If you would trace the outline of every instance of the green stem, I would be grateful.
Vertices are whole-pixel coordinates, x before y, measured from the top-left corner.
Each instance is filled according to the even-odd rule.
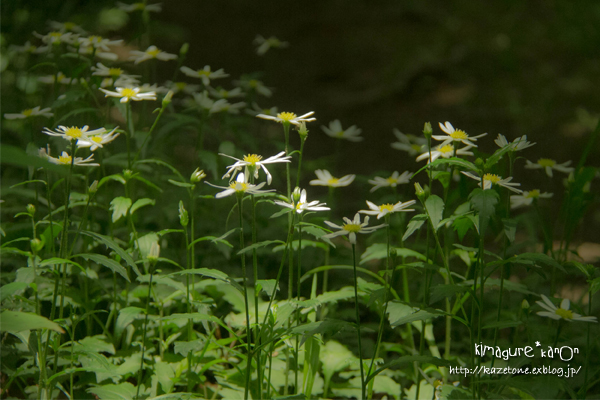
[[[247,288],[247,275],[245,261],[245,253],[241,253],[241,258],[242,272],[243,278],[244,296],[246,319],[246,336],[247,358],[247,364],[245,380],[244,399],[247,400],[249,391],[250,377],[252,366],[251,337],[249,307]],[[237,194],[238,208],[239,214],[240,236],[240,251],[244,248],[243,215],[243,192]]]
[[[301,278],[300,280],[302,274],[301,270],[302,238],[302,224],[298,224],[298,255],[297,278],[297,300],[299,304],[301,297]],[[296,335],[295,352],[295,360],[296,364],[295,373],[295,387],[296,393],[300,393],[298,385],[299,358],[299,335]],[[300,310],[299,305],[296,311],[296,326],[300,326]],[[299,216],[301,223],[302,221],[302,213]]]
[[[254,294],[255,322],[256,325],[255,330],[255,345],[259,346],[259,308],[258,304],[259,300],[259,291],[257,290],[258,272],[258,265],[256,248],[252,250],[253,269]],[[256,204],[255,196],[252,193],[251,197],[252,205],[252,244],[257,243]],[[261,354],[260,350],[256,352],[257,374],[257,381],[259,397],[262,400],[262,391],[263,385],[261,364],[260,360]],[[255,179],[252,173],[251,175],[252,182]]]
[[[362,359],[361,325],[360,320],[359,306],[358,289],[357,273],[356,264],[356,251],[355,246],[354,242],[352,245],[353,263],[354,281],[355,303],[355,309],[357,329],[358,345],[358,356],[360,368],[361,378],[361,399],[366,399],[366,389],[365,384],[364,369]]]
[[[134,127],[131,109],[131,103],[127,101],[126,106],[126,114],[128,130],[128,134],[126,136],[127,156],[128,168],[130,171],[132,167],[131,152],[131,140],[135,132]]]
[[[137,385],[136,396],[136,400],[140,399],[139,398],[139,394],[142,380],[144,365],[144,359],[146,336],[148,319],[149,311],[149,305],[151,296],[151,292],[153,276],[153,270],[150,274],[149,284],[147,297],[146,304],[146,313],[144,323],[142,342],[142,352],[141,356],[140,369],[138,373]]]
[[[136,155],[133,162],[135,163],[138,160],[141,153],[147,143],[151,137],[153,132],[153,131],[157,125],[168,103],[164,102],[163,103],[158,114],[153,123],[146,137],[136,153]]]

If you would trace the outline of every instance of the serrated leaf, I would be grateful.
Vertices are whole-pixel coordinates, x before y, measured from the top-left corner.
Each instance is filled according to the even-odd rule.
[[[122,197],[115,197],[110,203],[110,210],[113,210],[112,217],[112,221],[113,223],[117,221],[122,217],[126,216],[128,211],[131,206],[132,202],[130,198]]]
[[[404,241],[409,237],[424,224],[427,220],[427,215],[425,214],[418,214],[414,216],[408,224],[405,232],[402,239]]]
[[[504,232],[506,236],[511,243],[514,242],[515,238],[517,225],[517,221],[513,219],[502,219],[504,230]]]
[[[179,354],[185,357],[187,356],[189,352],[201,351],[204,347],[206,343],[206,340],[202,338],[191,341],[184,342],[176,341],[174,344],[174,353]]]
[[[127,270],[116,261],[109,258],[103,255],[94,253],[87,254],[79,254],[72,257],[79,257],[83,258],[87,260],[91,260],[110,269],[114,272],[119,274],[130,283],[130,280],[127,274]]]
[[[485,190],[478,188],[473,190],[473,191],[469,197],[472,207],[477,213],[479,217],[479,230],[482,237],[485,233],[491,217],[495,212],[495,207],[499,199],[498,193],[494,190],[489,189]]]
[[[101,353],[103,352],[115,355],[115,349],[113,344],[106,341],[105,337],[101,335],[96,336],[89,336],[77,341],[75,344],[74,349],[77,352]]]
[[[260,291],[262,290],[267,296],[271,297],[272,296],[276,286],[278,291],[280,290],[279,286],[275,279],[272,279],[268,280],[257,280],[256,285],[256,290]]]
[[[492,166],[493,166],[509,151],[513,150],[512,145],[508,145],[504,147],[496,150],[492,156],[488,157],[485,163],[485,170],[490,170]]]
[[[411,179],[419,173],[424,170],[428,168],[434,168],[441,165],[451,165],[459,167],[465,170],[469,170],[474,172],[478,172],[478,168],[472,163],[463,159],[455,157],[452,157],[447,159],[440,158],[425,166],[420,169],[412,175]]]
[[[469,230],[474,227],[474,225],[472,221],[469,217],[470,216],[460,216],[454,220],[452,225],[454,229],[457,233],[459,237],[459,239],[461,242],[464,238],[464,237]]]
[[[127,326],[144,314],[144,309],[137,307],[127,307],[119,310],[117,319],[115,325],[115,337],[119,338],[122,333]]]
[[[101,179],[98,184],[98,188],[99,188],[107,182],[113,180],[111,181],[116,181],[122,184],[122,185],[126,185],[126,181],[123,176],[119,174],[116,174],[112,175],[106,176]]]
[[[126,252],[115,242],[107,236],[99,234],[94,232],[88,231],[80,231],[80,233],[94,238],[101,242],[105,245],[110,248],[118,254],[121,258],[125,260],[128,265],[134,270],[137,276],[140,276],[141,274],[139,270],[132,257]]]
[[[141,198],[143,199],[138,199],[131,207],[129,211],[132,214],[138,209],[145,206],[150,205],[155,205],[155,200],[147,198]]]
[[[545,254],[539,253],[524,253],[517,255],[514,259],[513,263],[518,263],[523,260],[529,261],[539,265],[540,264],[550,266],[559,270],[562,272],[566,273],[566,272],[562,265],[556,261],[556,260]]]
[[[27,330],[48,329],[61,333],[65,333],[65,330],[56,323],[42,316],[36,314],[17,311],[11,311],[5,310],[0,315],[0,331],[4,331],[14,333]]]

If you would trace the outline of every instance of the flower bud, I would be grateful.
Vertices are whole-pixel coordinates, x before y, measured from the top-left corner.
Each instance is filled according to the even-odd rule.
[[[27,213],[31,216],[33,217],[34,213],[35,215],[36,210],[35,206],[32,204],[28,204],[26,207]]]
[[[30,244],[31,248],[34,253],[38,253],[44,246],[44,242],[37,238],[33,238],[35,239],[30,240]]]
[[[430,122],[426,122],[424,125],[423,132],[424,136],[428,139],[430,139],[432,135],[433,131],[432,132],[432,127]]]
[[[185,209],[182,201],[180,201],[179,204],[179,214],[180,222],[183,227],[186,227],[188,224],[189,220],[188,213]]]
[[[169,90],[167,94],[165,96],[162,101],[162,106],[165,107],[169,104],[171,103],[173,95],[173,91]]]
[[[155,241],[151,246],[147,258],[151,263],[155,264],[158,260],[160,252],[160,246]]]
[[[416,196],[420,199],[422,199],[423,196],[425,196],[425,192],[421,185],[417,182],[414,184]]]
[[[181,47],[179,53],[181,57],[185,56],[188,52],[189,48],[189,43],[185,42]]]
[[[202,169],[201,171],[198,167],[191,175],[190,180],[191,183],[198,183],[203,180],[206,176],[206,175]]]
[[[129,170],[130,169],[125,169],[123,172],[123,176],[125,179],[127,181],[133,177],[133,171]]]
[[[294,204],[296,204],[300,201],[301,195],[301,189],[298,187],[296,187],[293,192],[292,195],[292,200]]]
[[[98,180],[95,180],[90,186],[88,190],[90,194],[95,194],[97,192],[98,188]]]
[[[523,299],[521,306],[522,309],[526,310],[530,308],[530,305],[526,299]]]
[[[308,133],[309,132],[307,128],[306,129],[306,125],[305,121],[301,121],[300,125],[297,129],[299,135],[302,141],[304,141],[307,139]]]
[[[481,158],[477,158],[474,163],[479,169],[481,169],[483,168],[485,164],[483,160]]]

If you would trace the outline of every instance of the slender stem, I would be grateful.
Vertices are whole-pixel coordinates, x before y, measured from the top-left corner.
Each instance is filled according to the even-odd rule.
[[[139,398],[139,394],[142,380],[144,365],[144,359],[146,336],[148,319],[149,311],[149,305],[152,292],[151,292],[153,276],[153,270],[150,274],[149,284],[146,303],[146,313],[144,323],[143,333],[142,340],[142,352],[141,356],[140,369],[138,373],[137,385],[136,396],[136,400],[140,399]]]
[[[302,224],[298,224],[298,255],[297,278],[297,300],[299,304],[301,297],[301,278],[300,280],[302,274],[301,270],[302,238]],[[296,335],[295,352],[295,360],[296,364],[295,373],[295,387],[296,393],[300,393],[298,385],[299,358],[299,335]],[[299,326],[300,324],[300,310],[299,305],[296,311],[296,325]],[[301,223],[302,221],[302,213],[299,216]]]
[[[254,297],[255,322],[256,326],[254,331],[255,337],[255,346],[258,346],[259,342],[259,308],[258,304],[259,300],[259,291],[257,290],[258,272],[258,265],[256,248],[252,250],[253,269]],[[255,197],[252,193],[251,197],[252,205],[252,244],[257,243],[256,205]],[[261,373],[262,374],[260,358],[261,354],[260,350],[256,352],[257,374],[257,382],[259,394],[259,399],[262,399],[262,389],[263,385]],[[252,173],[251,175],[252,182],[255,179]]]
[[[359,306],[358,289],[357,273],[356,264],[356,251],[355,246],[354,242],[352,245],[353,263],[354,281],[355,303],[355,309],[357,329],[358,343],[358,356],[360,368],[361,378],[361,399],[366,399],[366,389],[365,384],[364,369],[362,359],[361,325],[360,320]]]
[[[144,147],[151,137],[153,132],[153,131],[157,125],[168,103],[163,102],[158,114],[153,123],[146,137],[136,153],[136,155],[133,162],[135,163],[138,159]]]
[[[244,398],[246,400],[248,399],[249,386],[250,382],[250,377],[252,366],[251,337],[249,307],[247,288],[247,275],[245,261],[245,253],[241,253],[241,258],[242,272],[243,278],[244,296],[246,319],[246,336],[247,358],[247,364],[245,381]],[[240,251],[244,248],[243,215],[243,192],[237,194],[238,208],[239,214],[240,236]]]
[[[128,169],[132,169],[131,150],[131,140],[135,132],[134,130],[134,126],[131,109],[131,103],[127,101],[126,106],[126,114],[128,129],[128,133],[126,136],[127,155]]]
[[[305,145],[306,138],[305,136],[301,136],[301,144],[299,156],[299,161],[297,173],[296,182],[296,187],[300,187],[300,180],[302,163],[303,155],[304,143]]]
[[[589,357],[591,349],[590,346],[590,329],[591,325],[589,322],[586,327],[587,332],[586,335],[586,354],[584,372],[584,382],[583,386],[584,394],[584,400],[587,396],[588,375],[589,363]],[[588,290],[588,317],[592,312],[592,297],[593,295],[591,290]]]

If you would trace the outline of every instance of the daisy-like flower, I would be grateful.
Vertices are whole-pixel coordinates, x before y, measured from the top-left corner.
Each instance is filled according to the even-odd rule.
[[[183,65],[180,69],[185,75],[196,78],[200,78],[205,86],[209,86],[211,79],[216,79],[228,77],[230,75],[225,73],[223,69],[215,70],[217,71],[212,71],[210,66],[206,65],[203,69],[198,70],[194,70]]]
[[[280,201],[275,201],[275,203],[281,206],[295,210],[298,214],[302,214],[305,211],[327,211],[331,209],[328,207],[323,207],[327,205],[318,201],[307,202],[307,194],[305,189],[303,189],[300,194],[300,200],[296,203],[292,202],[288,203]]]
[[[404,184],[409,183],[412,173],[408,171],[403,172],[400,176],[399,171],[395,171],[389,178],[375,177],[374,179],[367,181],[374,186],[370,191],[371,193],[382,187],[395,187],[399,184]]]
[[[229,196],[233,194],[246,194],[244,193],[253,194],[258,194],[272,192],[275,190],[259,190],[267,183],[263,182],[257,185],[249,184],[246,177],[243,173],[239,173],[237,177],[236,181],[232,182],[228,187],[219,186],[206,182],[208,185],[225,190],[215,195],[215,198],[221,198]]]
[[[511,147],[511,151],[519,151],[532,146],[537,143],[532,143],[527,141],[527,135],[523,135],[522,137],[514,139],[513,141],[509,143],[504,135],[499,134],[495,142],[498,146],[502,148],[508,145],[512,146]]]
[[[103,134],[95,135],[91,135],[81,139],[78,139],[76,144],[78,148],[87,148],[89,147],[91,151],[95,151],[98,148],[102,148],[104,144],[112,142],[120,133],[115,130],[118,128],[114,128],[113,130],[107,133]]]
[[[115,68],[117,67],[110,68],[99,62],[96,65],[91,67],[94,76],[110,77],[116,80],[121,78],[132,79],[132,80],[139,77],[139,75],[132,75],[126,74],[124,70],[120,68]]]
[[[71,165],[72,160],[74,165],[79,166],[89,166],[87,167],[99,166],[99,163],[93,163],[93,154],[85,159],[81,157],[76,157],[73,161],[71,156],[65,151],[57,158],[52,157],[48,154],[44,148],[39,149],[39,157],[46,159],[51,163],[59,165]]]
[[[261,155],[251,154],[245,155],[242,160],[219,152],[219,154],[237,161],[235,163],[227,167],[227,173],[221,178],[223,179],[228,178],[243,168],[245,169],[245,176],[249,176],[249,170],[253,170],[254,178],[258,180],[259,173],[259,169],[262,169],[265,173],[267,177],[267,183],[270,185],[272,181],[272,177],[265,165],[267,164],[280,163],[289,163],[292,157],[290,156],[284,156],[286,152],[282,151],[276,155],[263,160]]]
[[[240,87],[235,88],[231,90],[226,90],[222,88],[216,89],[209,87],[209,90],[212,95],[217,98],[226,99],[228,99],[242,97],[245,95]]]
[[[177,55],[164,52],[153,45],[151,45],[144,51],[140,51],[136,50],[130,51],[130,61],[134,61],[134,64],[138,64],[145,61],[152,59],[157,59],[161,61],[167,61],[172,60],[177,58]]]
[[[112,61],[116,61],[118,58],[118,54],[106,51],[99,51],[95,49],[93,45],[85,46],[82,45],[77,49],[70,47],[68,47],[70,51],[77,51],[81,54],[89,56],[93,55],[98,58],[105,60]]]
[[[94,130],[89,131],[89,126],[86,125],[80,128],[75,126],[70,127],[59,125],[56,131],[50,130],[48,127],[44,128],[43,133],[52,136],[57,136],[69,141],[74,140],[85,139],[92,136],[102,135],[106,133],[106,128],[101,128]]]
[[[48,24],[51,30],[55,31],[64,32],[74,32],[80,34],[86,34],[86,31],[80,26],[72,22],[66,22],[62,23],[57,21],[49,21]]]
[[[598,322],[596,317],[592,316],[582,316],[579,314],[575,313],[570,310],[570,301],[567,299],[563,299],[561,302],[560,307],[556,307],[549,298],[544,295],[541,295],[543,301],[535,301],[539,306],[546,310],[537,312],[538,315],[548,317],[557,320],[561,319],[566,320],[570,322],[574,321],[589,322]]]
[[[526,206],[531,205],[534,199],[543,198],[550,198],[554,195],[551,193],[541,193],[539,189],[535,189],[530,191],[525,191],[519,195],[510,195],[511,210],[522,206]]]
[[[88,37],[83,38],[83,37],[78,38],[78,43],[79,41],[81,47],[91,47],[95,49],[99,49],[107,52],[111,51],[109,46],[120,45],[124,40],[110,40],[97,35],[93,35]]]
[[[515,188],[515,186],[520,186],[520,183],[511,183],[512,177],[504,178],[498,175],[487,173],[483,175],[483,189],[486,190],[491,189],[493,184],[504,187],[510,190],[519,194],[523,192],[522,190]],[[465,175],[480,182],[478,184],[481,188],[481,182],[482,178],[470,172],[464,171],[460,171]]]
[[[41,35],[36,32],[32,33],[37,37],[41,39],[43,43],[50,45],[59,45],[63,43],[72,44],[76,39],[78,37],[71,32],[64,32],[54,31],[45,35]]]
[[[50,75],[38,77],[37,80],[40,82],[47,84],[54,84],[55,81],[60,84],[68,84],[70,83],[72,79],[65,76],[62,72],[58,72],[58,74],[54,75]],[[74,81],[77,82],[76,78]]]
[[[300,116],[296,116],[296,114],[289,112],[284,112],[278,113],[276,117],[274,116],[263,114],[258,114],[256,117],[263,119],[271,120],[276,122],[283,123],[291,124],[299,126],[302,121],[307,122],[311,122],[316,120],[316,118],[308,118],[315,113],[312,111],[307,113]]]
[[[553,170],[562,172],[567,173],[574,171],[574,167],[568,167],[571,163],[571,161],[564,162],[566,163],[559,164],[554,160],[545,158],[541,158],[535,163],[533,163],[528,160],[527,159],[525,168],[532,169],[538,169],[543,168],[549,177],[553,177]]]
[[[430,159],[432,162],[441,157],[446,159],[450,158],[454,156],[454,146],[451,144],[441,144],[431,151],[431,157],[430,152],[426,152],[420,155],[416,159],[416,161],[421,161],[427,159],[429,164]],[[460,149],[456,149],[456,156],[463,155],[475,155],[469,150],[474,146],[468,145]]]
[[[289,46],[289,42],[284,42],[273,36],[266,39],[261,35],[257,35],[254,40],[254,44],[258,46],[256,51],[258,55],[264,55],[269,49],[274,48],[285,48]]]
[[[239,114],[241,109],[245,107],[247,103],[243,102],[234,103],[230,103],[225,99],[218,99],[214,104],[209,111],[209,113],[226,112],[233,114]]]
[[[440,122],[439,124],[440,128],[448,135],[432,135],[432,138],[436,140],[443,141],[441,145],[443,146],[450,143],[459,141],[466,145],[469,145],[473,147],[478,147],[472,142],[488,134],[486,133],[476,136],[470,136],[462,130],[456,130],[450,122],[446,121],[444,125]]]
[[[147,4],[140,2],[139,3],[127,4],[120,2],[116,2],[117,7],[122,10],[126,12],[144,11],[153,12],[161,12],[162,10],[161,3],[151,4]]]
[[[260,108],[256,102],[253,102],[252,107],[251,109],[246,109],[246,113],[253,116],[256,116],[260,114],[272,116],[276,116],[278,113],[278,109],[277,107],[265,108]]]
[[[126,103],[131,100],[135,101],[150,100],[156,100],[156,93],[152,91],[153,92],[141,92],[142,88],[130,87],[116,87],[116,92],[107,90],[102,88],[99,89],[104,92],[106,97],[120,97],[120,103]]]
[[[361,134],[362,130],[353,125],[345,130],[343,129],[340,120],[335,120],[330,122],[328,127],[324,126],[321,126],[322,129],[328,136],[339,139],[344,139],[355,142],[361,141],[365,138],[358,136]]]
[[[392,213],[397,212],[405,212],[414,211],[414,209],[406,209],[417,202],[415,200],[411,200],[403,203],[401,201],[395,204],[383,204],[379,206],[367,200],[366,202],[370,210],[360,210],[359,213],[371,215],[377,215],[377,219],[380,219],[385,216]]]
[[[164,85],[166,88],[174,93],[184,93],[192,95],[196,93],[201,89],[201,85],[194,84],[190,84],[185,82],[177,82],[167,81]]]
[[[40,105],[31,109],[27,109],[18,114],[14,114],[8,113],[3,115],[5,118],[10,120],[13,119],[24,119],[32,117],[41,116],[49,118],[53,116],[54,114],[50,112],[51,108],[40,109]]]
[[[359,213],[356,213],[353,220],[346,217],[343,218],[344,222],[342,226],[337,225],[329,221],[325,221],[325,224],[335,229],[338,229],[338,231],[322,236],[325,238],[333,238],[338,236],[347,235],[349,236],[349,240],[351,244],[356,244],[356,234],[361,233],[365,234],[370,233],[385,226],[385,224],[378,225],[376,226],[368,227],[369,216],[365,216],[364,222],[361,223],[361,218]]]
[[[36,54],[46,52],[49,48],[46,46],[40,46],[40,47],[33,45],[30,41],[26,41],[23,46],[11,45],[10,44],[9,49],[18,53],[25,53]]]
[[[423,148],[427,143],[426,139],[421,137],[417,137],[413,135],[408,135],[404,134],[397,129],[393,130],[394,135],[398,138],[398,142],[391,143],[391,147],[398,150],[405,151],[411,156],[413,156],[421,152]]]
[[[347,175],[341,178],[337,178],[333,177],[329,171],[325,170],[316,170],[315,173],[318,179],[309,181],[309,184],[315,186],[341,187],[349,186],[355,179],[356,175],[352,174]]]
[[[273,91],[266,86],[265,86],[263,82],[259,80],[246,76],[242,76],[239,81],[234,81],[234,84],[239,86],[246,92],[255,92],[266,97],[271,97]]]

